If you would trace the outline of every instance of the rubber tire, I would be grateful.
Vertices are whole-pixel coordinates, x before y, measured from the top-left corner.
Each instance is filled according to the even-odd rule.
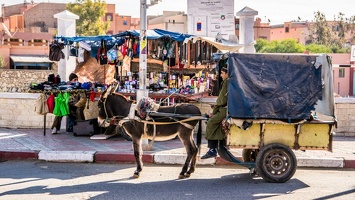
[[[297,162],[296,157],[292,150],[287,146],[282,144],[276,143],[272,143],[274,144],[269,144],[263,147],[258,154],[256,158],[256,171],[265,181],[275,183],[283,183],[289,180],[294,174],[296,170],[297,166]],[[278,172],[280,174],[274,174]]]
[[[256,158],[259,152],[259,149],[243,149],[242,152],[242,156],[243,162],[255,162],[256,160]]]
[[[121,135],[124,139],[128,141],[132,141],[132,140],[131,136],[126,133],[126,132],[122,127],[118,126],[116,128],[116,134],[117,134]]]

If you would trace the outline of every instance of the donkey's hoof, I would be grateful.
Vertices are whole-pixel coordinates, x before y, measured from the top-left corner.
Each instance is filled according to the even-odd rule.
[[[191,176],[191,173],[185,173],[185,177],[188,178]]]
[[[182,179],[186,178],[185,175],[179,175],[178,179]]]
[[[139,178],[140,174],[139,176],[139,173],[134,173],[133,176],[133,178]]]

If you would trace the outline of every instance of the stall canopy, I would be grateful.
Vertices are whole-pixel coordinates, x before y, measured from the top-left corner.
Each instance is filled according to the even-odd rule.
[[[54,39],[59,40],[60,40],[65,44],[71,44],[74,42],[78,42],[82,41],[89,42],[99,42],[102,40],[103,40],[115,43],[116,42],[120,40],[121,40],[121,38],[117,38],[112,36],[104,35],[100,35],[98,36],[82,36],[66,37],[64,36],[54,37]]]
[[[187,38],[189,38],[193,35],[179,33],[175,32],[168,31],[159,29],[153,29],[151,30],[147,30],[146,35],[147,39],[152,40],[163,38],[169,38],[175,41],[181,42],[185,40]],[[121,37],[130,36],[139,37],[140,35],[140,31],[134,30],[129,30],[118,34],[112,35],[115,37]]]
[[[201,41],[206,42],[214,46],[219,50],[223,51],[224,52],[236,52],[241,48],[244,46],[244,45],[233,42],[228,40],[222,39],[217,40],[216,38],[210,37],[199,37],[193,36],[184,40],[184,43],[188,43],[186,42],[191,41],[194,43],[198,42],[196,41]]]
[[[88,36],[80,36],[68,37],[60,36],[53,38],[58,40],[60,40],[59,39],[65,43],[63,44],[70,44],[74,42],[86,41],[87,42],[94,42],[103,40],[114,43],[118,41],[120,41],[125,37],[130,36],[135,37],[139,37],[140,35],[140,31],[138,30],[128,30],[114,35],[110,35]],[[159,29],[154,29],[150,30],[147,30],[146,37],[151,40],[163,38],[169,38],[175,41],[181,42],[183,41],[187,38],[191,37],[192,35],[175,32],[167,31]]]

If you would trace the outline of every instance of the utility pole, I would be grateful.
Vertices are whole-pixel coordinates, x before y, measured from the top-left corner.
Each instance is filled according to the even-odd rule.
[[[147,4],[147,0],[140,0],[140,54],[139,59],[140,57],[139,68],[139,89],[137,90],[136,97],[136,101],[138,102],[144,97],[148,97],[148,90],[146,89],[147,69],[147,39],[147,8],[150,6],[157,5],[160,0],[150,0],[150,4]]]
[[[136,101],[138,102],[144,97],[148,97],[148,90],[146,89],[147,69],[147,16],[147,8],[150,6],[157,4],[159,0],[150,0],[150,4],[148,6],[147,1],[147,0],[140,0],[140,52],[139,59],[140,59],[139,66],[139,89],[137,90],[136,97]],[[148,145],[148,139],[144,138],[142,140],[142,146],[143,150],[151,150],[151,146]]]
[[[147,23],[147,10],[148,6],[147,4],[147,0],[140,0],[140,41],[139,70],[139,89],[137,90],[136,97],[136,101],[138,102],[144,97],[148,97],[148,91],[146,88],[147,65],[147,39],[146,35]]]

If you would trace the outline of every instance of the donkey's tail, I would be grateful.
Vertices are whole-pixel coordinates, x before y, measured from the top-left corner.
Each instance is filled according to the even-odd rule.
[[[196,141],[197,139],[196,144],[198,149],[198,153],[199,155],[200,151],[202,140],[202,120],[199,120],[199,122],[197,134]]]

